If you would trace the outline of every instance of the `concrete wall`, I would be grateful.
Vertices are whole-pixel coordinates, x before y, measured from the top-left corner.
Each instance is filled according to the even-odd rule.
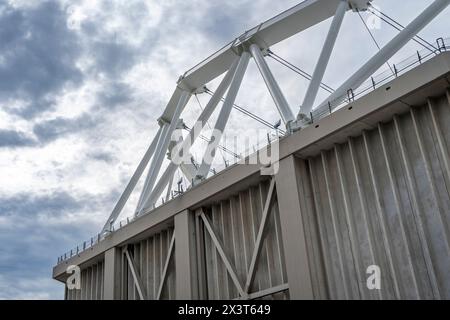
[[[448,97],[442,96],[421,107],[413,107],[405,114],[395,117],[390,121],[379,124],[378,128],[348,139],[348,141],[305,161],[302,178],[307,178],[313,203],[307,213],[317,224],[316,240],[320,243],[326,272],[327,288],[331,299],[391,299],[395,298],[410,299],[423,298],[427,299],[450,298],[450,255],[449,238],[450,204],[449,192],[450,188],[449,164],[450,132],[450,107]],[[372,264],[380,265],[382,274],[382,290],[369,291],[366,286],[366,268]]]
[[[91,266],[81,270],[81,288],[77,290],[77,289],[68,290],[66,285],[65,292],[65,300],[102,300],[104,291],[104,263],[105,262],[101,261]]]

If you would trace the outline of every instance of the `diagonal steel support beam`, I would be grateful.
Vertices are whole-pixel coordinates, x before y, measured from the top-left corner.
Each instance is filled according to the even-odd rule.
[[[147,300],[146,294],[143,282],[137,269],[133,258],[130,254],[127,248],[126,247],[124,252],[128,262],[129,267],[133,277],[135,285],[139,295],[141,301],[142,300]]]
[[[216,136],[209,142],[204,154],[202,162],[197,172],[196,181],[206,178],[211,167],[213,159],[214,159],[216,150],[224,131],[232,109],[238,92],[247,68],[250,56],[248,52],[244,51],[239,60],[236,70],[235,70],[231,84],[219,115],[215,125],[213,135],[215,132]]]
[[[150,192],[153,188],[170,142],[171,137],[173,132],[178,124],[178,121],[183,110],[189,100],[191,93],[183,91],[178,102],[178,104],[172,119],[169,121],[171,122],[165,125],[169,127],[168,128],[164,135],[162,135],[160,140],[158,144],[157,152],[155,152],[155,157],[153,157],[149,172],[147,188],[141,195],[141,201],[138,208],[137,207],[136,215],[139,215],[142,211],[148,204],[149,196]]]
[[[130,195],[134,189],[150,159],[154,153],[157,143],[161,134],[161,126],[149,147],[144,155],[137,168],[119,199],[114,208],[111,214],[99,234],[103,234],[116,220],[120,214],[128,199]]]
[[[338,6],[334,17],[330,26],[328,34],[323,47],[322,51],[315,68],[313,75],[305,96],[304,100],[301,107],[300,113],[307,115],[309,115],[315,100],[329,61],[340,29],[347,9],[349,5],[347,0],[341,0]]]
[[[349,89],[356,89],[367,79],[373,74],[388,60],[396,53],[411,39],[427,25],[441,12],[450,4],[450,0],[436,0],[428,7],[384,47],[346,81],[332,94],[324,101],[319,106],[319,108],[326,106],[329,102],[336,106],[342,101],[343,101]]]
[[[280,114],[286,126],[289,130],[289,124],[296,119],[285,97],[280,88],[264,58],[258,45],[252,44],[250,47],[250,51],[261,74],[271,95]]]
[[[229,273],[232,280],[238,290],[241,297],[245,298],[248,296],[243,289],[238,277],[236,271],[234,267],[231,263],[223,249],[223,244],[216,235],[208,219],[202,211],[200,216],[217,250],[223,261],[226,268]]]
[[[172,256],[175,242],[175,232],[172,236],[168,251],[167,257],[165,263],[161,277],[161,281],[159,286],[156,298],[156,300],[160,300],[162,292],[164,286],[171,257]]]
[[[189,150],[196,140],[209,119],[228,88],[232,80],[240,59],[240,57],[236,57],[229,70],[224,77],[198,118],[196,124],[189,133],[180,148],[183,151]],[[155,203],[164,190],[171,176],[173,176],[178,168],[178,165],[171,161],[159,180],[149,197],[148,206],[144,207],[145,210],[154,203]]]
[[[275,179],[276,178],[272,178],[270,184],[269,189],[265,203],[263,211],[260,225],[257,236],[253,253],[251,260],[250,266],[247,274],[247,278],[244,291],[248,293],[253,282],[255,274],[256,264],[258,261],[261,251],[264,238],[265,239],[267,227],[267,223],[274,199]]]
[[[151,174],[153,168],[152,164],[150,164],[145,181],[144,182],[143,188],[139,197],[138,202],[136,209],[136,213],[142,205],[143,200],[148,192],[148,187]],[[161,131],[156,147],[155,152],[155,154],[160,154],[161,152],[161,147],[163,142],[162,142],[168,130],[168,123],[164,122],[159,122]]]

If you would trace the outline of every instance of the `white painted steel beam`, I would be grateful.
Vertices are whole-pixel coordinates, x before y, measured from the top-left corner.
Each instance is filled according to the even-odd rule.
[[[262,54],[259,46],[253,43],[250,47],[250,51],[271,95],[280,114],[285,124],[289,128],[289,123],[295,120],[295,117],[286,99],[273,75]]]
[[[214,141],[212,138],[207,147],[201,164],[197,172],[197,180],[199,180],[207,177],[207,175],[211,167],[212,161],[206,161],[207,155],[211,155],[211,158],[214,158],[217,146],[223,133],[230,114],[233,106],[248,64],[250,56],[249,52],[243,52],[240,59],[237,67],[233,76],[233,79],[224,102],[220,113],[217,120],[213,131],[220,134],[214,138],[216,139]]]
[[[186,91],[182,93],[175,112],[171,121],[168,125],[169,126],[165,135],[161,137],[161,143],[159,146],[158,151],[153,159],[150,168],[148,182],[146,191],[143,195],[141,205],[137,210],[136,215],[139,215],[143,208],[147,207],[149,198],[148,196],[154,185],[156,181],[160,169],[170,142],[172,134],[176,127],[181,114],[189,99],[192,94]]]
[[[148,190],[149,181],[151,174],[151,172],[155,169],[152,165],[155,158],[153,158],[152,164],[149,166],[147,174],[138,202],[136,209],[136,213],[141,209],[142,203],[149,191]],[[169,128],[168,123],[165,122],[160,124],[160,128],[161,132],[159,136],[155,151],[154,153],[156,154],[160,154],[164,138]]]
[[[114,208],[111,214],[102,229],[101,234],[102,234],[115,222],[117,218],[120,214],[130,195],[134,189],[150,159],[154,153],[157,143],[161,134],[161,126],[149,147],[144,155],[137,168],[119,199]]]
[[[330,102],[334,106],[340,103],[346,96],[349,89],[356,89],[367,79],[372,75],[388,60],[396,53],[412,38],[419,32],[450,4],[450,0],[436,0],[418,16],[404,29],[366,63],[347,80],[332,94],[318,106],[321,107],[326,106]]]
[[[261,47],[268,48],[331,17],[335,14],[336,9],[341,0],[306,0],[247,31],[240,38],[243,40],[235,40],[229,43],[212,55],[185,73],[183,78],[180,80],[180,84],[188,88],[195,89],[200,87],[217,77],[227,70],[229,66],[235,58],[235,46],[248,39],[256,40]],[[166,111],[167,119],[174,110],[173,98],[170,102]],[[175,92],[174,97],[179,93]]]
[[[303,102],[301,108],[300,112],[308,116],[312,108],[315,100],[321,83],[335,44],[338,35],[347,9],[349,5],[348,4],[347,0],[341,0],[338,6],[334,17],[330,26],[329,31],[327,36],[319,58],[312,76],[311,82],[310,82]]]
[[[198,118],[196,123],[184,141],[180,148],[182,150],[188,150],[194,143],[214,111],[223,96],[230,85],[240,59],[241,58],[236,56],[229,70],[222,80]],[[178,165],[171,161],[153,190],[150,195],[147,207],[151,206],[155,203],[162,193],[168,182],[171,176],[173,176],[178,168]]]

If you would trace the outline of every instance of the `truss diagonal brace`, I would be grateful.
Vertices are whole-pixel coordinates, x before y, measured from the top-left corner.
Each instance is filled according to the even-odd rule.
[[[321,83],[334,47],[340,29],[348,6],[347,0],[341,0],[338,6],[334,17],[330,26],[329,31],[313,74],[303,102],[301,108],[300,112],[308,116],[312,108],[315,100]]]
[[[184,151],[189,149],[196,140],[217,106],[222,97],[230,85],[231,82],[239,61],[240,57],[236,57],[229,70],[226,74],[203,110],[197,120],[197,125],[194,126],[182,144],[180,149]],[[158,200],[169,180],[175,173],[178,167],[172,160],[166,169],[150,195],[148,203],[150,206]],[[146,205],[143,209],[149,208]]]
[[[296,119],[288,103],[279,86],[265,60],[258,45],[252,44],[250,47],[250,51],[264,80],[269,91],[282,118],[285,124],[289,128],[289,124]]]
[[[147,300],[146,294],[142,279],[141,278],[138,272],[133,258],[129,253],[128,249],[125,249],[124,253],[125,253],[128,263],[131,272],[134,280],[134,282],[140,298],[140,300]]]
[[[172,134],[176,127],[181,114],[189,99],[192,93],[185,91],[183,91],[179,100],[174,114],[171,120],[170,124],[165,124],[169,126],[164,136],[162,136],[158,144],[159,144],[157,150],[160,152],[155,153],[155,157],[153,157],[151,165],[149,171],[149,175],[147,187],[144,194],[142,194],[142,201],[140,206],[137,211],[137,215],[141,214],[142,209],[146,207],[148,204],[149,197],[148,196],[154,185],[156,181],[161,166],[168,148]]]
[[[130,195],[134,189],[150,159],[154,153],[157,143],[161,134],[161,126],[149,147],[144,155],[137,168],[126,187],[115,206],[111,214],[99,234],[103,234],[116,220],[120,214]]]
[[[172,256],[175,243],[175,232],[172,236],[168,251],[167,256],[164,267],[163,272],[161,277],[161,281],[159,286],[156,298],[156,300],[160,300],[162,292],[166,278],[168,269],[169,267],[171,256]]]
[[[215,139],[211,139],[207,147],[201,164],[197,172],[197,181],[206,178],[211,167],[212,161],[214,158],[217,146],[219,143],[224,131],[227,122],[235,101],[238,92],[243,78],[247,68],[250,56],[248,52],[244,51],[240,58],[227,94],[220,113],[214,127]]]
[[[271,208],[274,200],[275,178],[272,178],[270,184],[269,189],[265,203],[261,220],[260,224],[251,261],[244,290],[247,294],[249,291],[251,286],[254,279],[255,274],[256,264],[258,261],[261,252],[263,241],[265,237],[267,228],[267,224]]]
[[[330,102],[334,106],[343,101],[349,89],[356,89],[367,79],[373,74],[388,60],[397,52],[412,38],[428,24],[442,11],[450,4],[450,0],[436,0],[418,16],[404,29],[366,63],[347,80],[332,94],[323,102],[318,106],[321,107],[326,106]]]
[[[247,295],[244,291],[238,278],[237,273],[234,267],[231,263],[223,249],[223,244],[216,235],[208,219],[202,211],[199,217],[201,217],[208,232],[216,248],[224,263],[226,268],[229,273],[232,280],[238,290],[241,297],[247,297]]]

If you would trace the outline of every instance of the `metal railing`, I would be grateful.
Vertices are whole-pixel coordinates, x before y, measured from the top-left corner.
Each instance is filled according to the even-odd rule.
[[[433,51],[426,49],[418,51],[413,55],[392,66],[393,70],[388,68],[365,81],[362,85],[355,89],[351,88],[348,89],[345,99],[340,98],[330,102],[328,104],[315,109],[309,115],[312,123],[316,122],[326,116],[371,92],[419,65],[444,52],[450,50],[450,38],[438,38],[436,41],[437,45],[437,49]]]

